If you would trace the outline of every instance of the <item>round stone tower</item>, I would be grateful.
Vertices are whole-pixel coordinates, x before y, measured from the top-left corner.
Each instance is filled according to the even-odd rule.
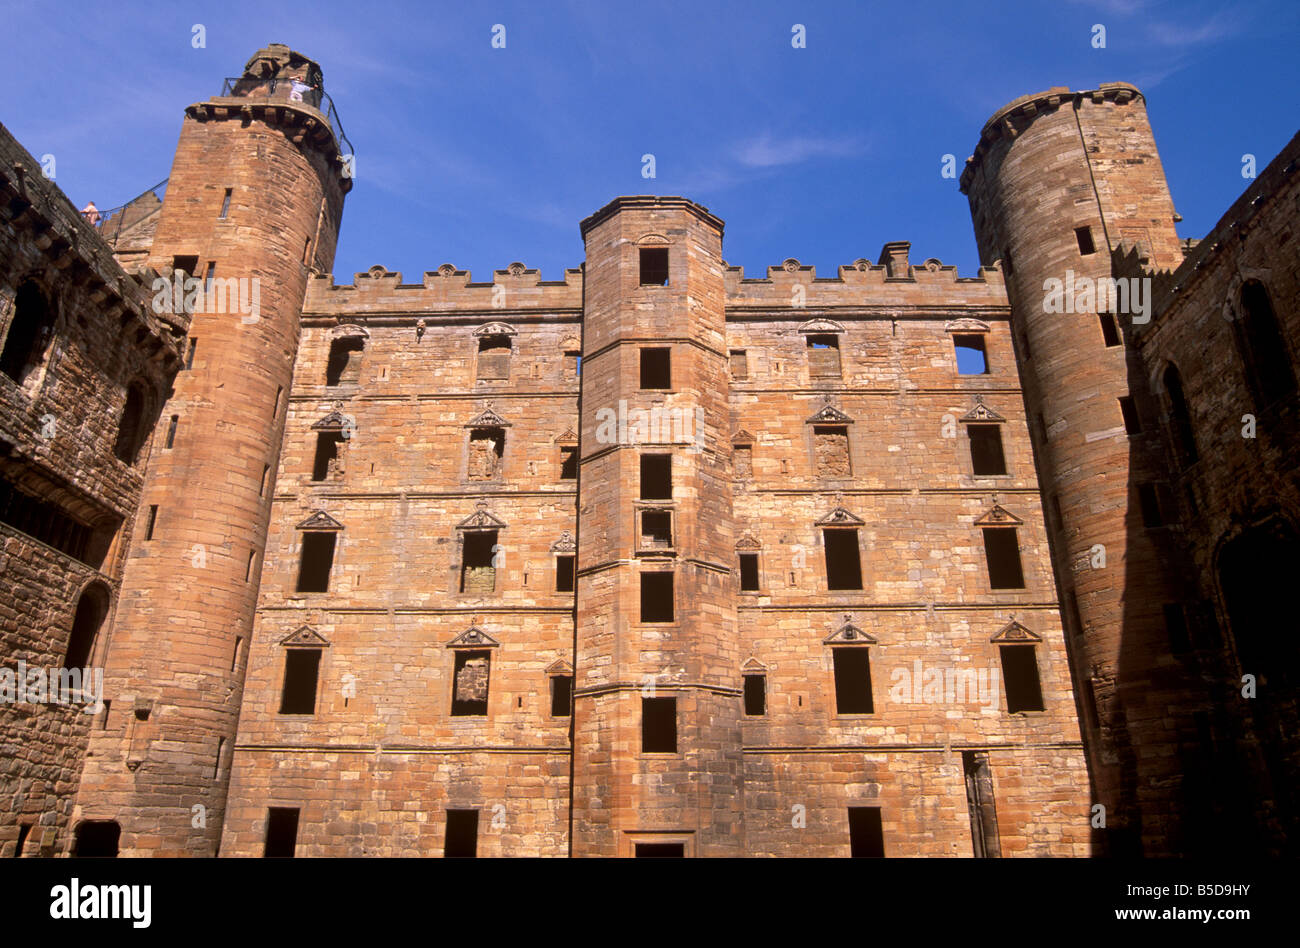
[[[582,372],[572,839],[572,855],[629,856],[642,855],[735,856],[742,855],[741,659],[731,565],[735,544],[730,473],[728,352],[725,344],[722,221],[683,197],[620,197],[581,223],[586,248]]]
[[[310,270],[331,270],[345,195],[350,190],[351,154],[314,61],[275,43],[252,57],[241,76],[225,81],[220,95],[187,107],[149,262],[165,279],[155,284],[154,305],[188,323],[187,361],[162,412],[130,545],[106,668],[105,696],[112,703],[102,729],[93,732],[73,822],[117,821],[123,855],[215,855],[219,846],[227,783],[291,378],[299,339],[299,317]]]
[[[1179,578],[1177,543],[1169,524],[1175,508],[1167,493],[1158,438],[1142,436],[1143,373],[1130,340],[1151,315],[1150,281],[1112,283],[1112,250],[1122,242],[1136,246],[1152,268],[1171,269],[1181,261],[1175,213],[1139,90],[1118,82],[1081,93],[1062,88],[1017,99],[990,118],[960,181],[969,198],[982,264],[1002,263],[1011,308],[1016,350],[1046,509],[1094,783],[1094,818],[1099,852],[1179,852],[1183,821],[1177,748],[1190,731],[1186,708],[1198,706],[1192,679],[1171,652],[1169,618],[1188,595]]]

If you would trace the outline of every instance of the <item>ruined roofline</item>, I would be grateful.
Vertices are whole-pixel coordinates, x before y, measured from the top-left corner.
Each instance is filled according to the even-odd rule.
[[[686,198],[677,196],[631,195],[616,197],[599,210],[580,222],[580,231],[584,240],[591,229],[612,215],[621,211],[631,209],[674,209],[690,211],[703,221],[716,228],[721,237],[724,229],[724,222],[704,207]]]
[[[1098,104],[1108,99],[1123,104],[1135,98],[1146,102],[1143,93],[1134,85],[1124,82],[1100,83],[1096,89],[1073,92],[1067,87],[1053,87],[1045,91],[1019,97],[996,111],[981,129],[979,141],[972,155],[966,159],[965,167],[960,178],[960,191],[966,195],[975,170],[994,142],[1004,134],[1017,135],[1020,130],[1013,123],[1013,118],[1028,123],[1041,112],[1053,111],[1066,101],[1076,102],[1088,97]]]

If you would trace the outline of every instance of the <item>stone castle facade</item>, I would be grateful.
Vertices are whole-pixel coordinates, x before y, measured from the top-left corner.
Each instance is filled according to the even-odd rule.
[[[210,100],[188,106],[167,185],[99,221],[81,216],[6,131],[0,209],[0,654],[10,669],[100,668],[68,701],[10,699],[0,709],[0,855],[1065,856],[1289,851],[1296,823],[1296,646],[1276,620],[1300,558],[1296,359],[1300,336],[1295,138],[1201,242],[1182,241],[1140,92],[1122,83],[1022,97],[990,119],[963,174],[983,267],[971,278],[896,241],[826,277],[792,259],[755,278],[724,262],[722,219],[684,197],[620,196],[581,222],[586,261],[554,282],[517,262],[482,281],[448,263],[411,282],[379,265],[341,285],[331,274],[352,156],[314,61],[272,44]]]

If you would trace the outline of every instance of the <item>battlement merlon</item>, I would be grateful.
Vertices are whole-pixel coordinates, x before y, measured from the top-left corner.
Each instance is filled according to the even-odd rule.
[[[994,142],[1004,135],[1016,135],[1039,114],[1056,110],[1066,101],[1073,102],[1087,97],[1097,104],[1107,100],[1123,104],[1136,98],[1145,102],[1145,97],[1137,87],[1125,82],[1102,83],[1095,89],[1072,92],[1068,87],[1053,87],[1049,90],[1020,97],[997,110],[982,128],[979,141],[972,155],[967,158],[959,183],[961,192],[966,195],[976,169]]]
[[[0,123],[0,207],[6,223],[38,234],[36,242],[57,270],[87,284],[91,300],[103,318],[119,320],[125,338],[134,338],[137,346],[164,363],[168,370],[180,364],[183,326],[167,313],[157,314],[151,306],[154,295],[151,287],[158,274],[146,268],[138,280],[123,269],[96,228],[82,216],[61,189],[41,173],[41,164]]]

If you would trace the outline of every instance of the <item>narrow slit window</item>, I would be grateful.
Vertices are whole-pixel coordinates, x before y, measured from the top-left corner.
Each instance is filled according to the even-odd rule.
[[[1115,315],[1110,312],[1100,312],[1098,316],[1105,347],[1111,348],[1121,345],[1121,338]]]
[[[560,447],[560,480],[576,480],[578,476],[578,455],[576,447]]]
[[[730,372],[733,379],[742,380],[749,378],[749,370],[746,350],[729,350],[729,360]]]
[[[483,595],[494,592],[496,587],[496,554],[498,550],[498,530],[466,532],[463,538],[463,552],[460,587],[460,592]]]
[[[868,648],[863,646],[832,649],[833,657],[836,709],[836,714],[869,714],[874,712]]]
[[[671,389],[671,348],[641,348],[640,353],[640,388],[644,390],[666,390]]]
[[[209,262],[204,279],[204,291],[205,301],[210,300],[212,293],[215,274],[215,263]]]
[[[640,456],[640,500],[667,500],[672,498],[671,454],[645,454]]]
[[[267,826],[264,844],[264,857],[291,857],[295,856],[299,816],[299,808],[268,808]]]
[[[488,712],[488,702],[490,679],[490,652],[485,650],[456,650],[453,671],[453,700],[451,714],[455,716],[486,716]]]
[[[238,664],[241,646],[243,641],[242,636],[236,636],[232,653],[232,659],[230,669],[233,673],[236,669]]]
[[[272,420],[278,417],[281,400],[283,396],[283,386],[277,386],[276,395],[273,404]]]
[[[983,528],[983,537],[991,589],[1015,589],[1024,588],[1024,580],[1016,528],[998,527],[994,528]]]
[[[347,337],[333,340],[330,345],[327,362],[325,384],[330,387],[342,384],[355,383],[359,378],[362,352],[364,351],[364,339],[357,337]]]
[[[30,823],[24,823],[19,825],[18,835],[13,855],[16,858],[22,857],[24,848],[32,826]]]
[[[669,282],[669,254],[667,248],[641,248],[639,254],[640,286],[667,286]]]
[[[552,717],[567,717],[571,716],[573,681],[573,677],[568,675],[553,675],[551,679],[551,707],[550,712]]]
[[[740,587],[742,591],[751,592],[756,592],[760,590],[758,553],[739,553]]]
[[[1094,254],[1096,250],[1091,227],[1086,225],[1081,227],[1075,228],[1075,235],[1080,255],[1089,255]]]
[[[880,807],[850,807],[848,811],[849,816],[850,848],[852,858],[877,858],[885,856],[881,812]]]
[[[838,590],[862,590],[862,576],[857,529],[828,528],[823,530],[828,589],[833,591]]]
[[[153,540],[156,526],[159,505],[149,505],[144,539],[146,542]]]
[[[332,531],[320,531],[303,533],[301,559],[297,585],[297,592],[327,592],[336,547],[336,534]]]
[[[674,621],[674,574],[670,572],[642,572],[640,576],[640,621],[644,623],[669,623]]]
[[[264,464],[259,486],[259,497],[264,496],[269,476],[269,464]]]
[[[967,428],[970,441],[970,449],[973,473],[978,476],[1006,475],[1007,471],[1000,426],[995,424],[990,425],[970,424]]]
[[[165,440],[165,449],[173,449],[179,421],[179,415],[170,416],[168,428]]]
[[[676,698],[668,697],[642,698],[642,753],[677,753],[677,719]]]
[[[1160,504],[1158,492],[1154,484],[1139,484],[1137,487],[1139,503],[1143,526],[1149,528],[1160,527],[1164,525],[1165,521]]]
[[[218,220],[224,220],[228,218],[232,195],[233,188],[226,188],[224,192]]]
[[[477,835],[479,819],[479,811],[471,809],[447,809],[446,814],[447,819],[444,858],[475,858],[477,854]]]
[[[743,676],[743,690],[744,712],[747,716],[762,716],[766,714],[766,676],[759,674],[749,674]]]
[[[196,352],[197,342],[197,338],[190,338],[185,361],[185,370],[192,370]]]
[[[224,750],[224,737],[219,737],[218,741],[213,769],[211,779],[215,780],[219,777],[223,748]]]
[[[317,441],[311,480],[317,482],[326,480],[336,468],[340,452],[340,448],[343,443],[343,434],[339,431],[322,431],[317,434]]]
[[[311,715],[315,713],[321,650],[316,648],[290,648],[285,650],[286,656],[280,708],[279,714]]]
[[[302,262],[304,265],[308,265],[310,261],[311,238],[307,237],[304,241],[304,247],[303,251]]]
[[[814,378],[837,378],[841,376],[841,360],[838,336],[833,334],[811,334],[805,337],[810,376]]]
[[[1142,428],[1134,399],[1130,396],[1118,398],[1121,414],[1126,433],[1130,435],[1141,434]]]
[[[245,582],[250,582],[252,578],[256,554],[256,550],[250,550],[247,563]]]
[[[575,556],[571,554],[566,555],[562,554],[556,556],[556,583],[555,588],[557,592],[573,592],[575,588]]]
[[[1044,707],[1035,652],[1037,646],[1029,645],[1000,646],[1003,682],[1009,712],[1042,711]]]
[[[987,752],[962,752],[964,778],[972,837],[973,855],[978,858],[1000,857],[1001,853],[991,770],[989,765]]]
[[[662,510],[646,510],[641,512],[641,549],[673,549],[672,523],[671,512]]]
[[[983,334],[955,334],[954,338],[958,375],[978,375],[989,374],[989,370],[985,342]]]

